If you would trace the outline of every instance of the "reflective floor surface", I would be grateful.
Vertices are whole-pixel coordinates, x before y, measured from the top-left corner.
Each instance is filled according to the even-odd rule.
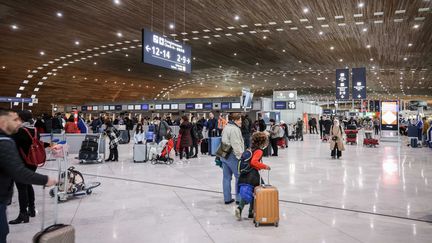
[[[317,135],[306,135],[303,142],[289,142],[289,148],[279,151],[279,157],[264,158],[264,162],[271,166],[270,183],[279,188],[281,220],[278,228],[271,226],[255,228],[251,220],[245,218],[239,222],[234,217],[235,205],[224,205],[222,194],[222,170],[214,165],[214,157],[204,156],[180,164],[177,158],[173,165],[152,165],[148,163],[132,163],[132,145],[120,145],[120,162],[108,162],[101,164],[78,164],[71,154],[69,163],[85,174],[86,182],[98,181],[103,184],[90,195],[72,199],[59,205],[59,222],[75,225],[77,242],[288,242],[432,242],[432,158],[432,150],[427,148],[409,148],[404,140],[400,143],[384,143],[375,149],[357,145],[347,145],[341,160],[331,160],[328,143],[322,143]],[[9,242],[30,242],[33,235],[40,230],[43,192],[40,187],[35,187],[38,215],[27,224],[10,225]],[[56,162],[50,162],[38,172],[55,175]],[[8,210],[9,220],[18,215],[18,203],[16,198]],[[49,199],[47,218],[52,219],[54,210],[53,201]]]

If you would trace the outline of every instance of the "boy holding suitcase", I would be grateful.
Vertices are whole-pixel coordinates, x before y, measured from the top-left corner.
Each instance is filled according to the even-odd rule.
[[[246,173],[240,173],[238,184],[248,184],[254,187],[258,186],[261,184],[260,180],[260,176],[258,171],[263,169],[266,170],[270,170],[270,167],[262,162],[263,150],[267,147],[269,142],[267,134],[264,132],[255,132],[252,137],[252,147],[251,145],[252,152],[252,156],[250,160],[249,159],[251,169]],[[244,198],[240,198],[240,202],[239,205],[235,211],[235,215],[239,221],[241,219],[241,214],[244,207],[247,203]],[[250,203],[248,218],[254,218],[253,210],[254,206],[254,200],[253,197]]]

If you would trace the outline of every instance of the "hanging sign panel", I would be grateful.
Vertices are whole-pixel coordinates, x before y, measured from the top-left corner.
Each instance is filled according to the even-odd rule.
[[[345,100],[349,99],[349,69],[336,69],[336,99],[339,100]]]
[[[287,102],[285,101],[275,101],[274,104],[274,109],[279,110],[283,110],[287,109]]]
[[[352,71],[352,98],[355,99],[366,99],[366,68],[353,68]]]
[[[287,106],[289,110],[295,110],[296,108],[296,101],[288,101],[287,104],[288,102],[288,106]]]
[[[381,129],[384,130],[393,130],[397,131],[398,129],[398,112],[399,110],[397,101],[382,101],[381,104]]]
[[[156,33],[151,31],[147,29],[142,29],[142,40],[143,62],[149,64],[187,73],[191,73],[191,47],[188,45],[165,37],[161,34]]]

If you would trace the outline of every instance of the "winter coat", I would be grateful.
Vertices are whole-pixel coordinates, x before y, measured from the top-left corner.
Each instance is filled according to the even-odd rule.
[[[192,142],[193,146],[197,146],[198,144],[198,140],[200,139],[199,137],[197,125],[196,123],[192,123],[191,126],[191,134]]]
[[[225,128],[222,132],[222,143],[229,145],[231,145],[233,152],[237,159],[240,159],[245,149],[244,146],[244,141],[242,135],[241,130],[235,123],[231,122],[229,122],[225,127]]]
[[[280,138],[279,134],[279,130],[281,129],[279,125],[275,125],[271,126],[270,134],[270,138],[273,139]]]
[[[162,137],[166,137],[167,133],[169,132],[170,128],[167,122],[163,120],[162,120],[157,127],[157,137],[160,141],[161,140],[164,138]]]
[[[334,149],[336,144],[337,144],[338,150],[343,151],[345,150],[343,140],[343,136],[344,132],[341,126],[337,127],[331,126],[330,133],[330,150],[332,150]],[[331,138],[335,137],[339,138],[335,141]]]
[[[180,125],[180,129],[179,134],[181,134],[181,138],[180,143],[181,147],[189,147],[193,145],[191,132],[192,126],[190,122],[185,121]]]
[[[80,133],[80,131],[77,125],[73,122],[67,122],[65,126],[65,133]]]

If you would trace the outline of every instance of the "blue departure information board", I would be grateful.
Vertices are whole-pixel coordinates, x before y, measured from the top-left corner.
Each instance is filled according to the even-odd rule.
[[[177,42],[162,35],[143,28],[142,33],[142,40],[143,62],[145,63],[154,65],[182,72],[191,73],[191,48],[189,45],[179,42]]]

